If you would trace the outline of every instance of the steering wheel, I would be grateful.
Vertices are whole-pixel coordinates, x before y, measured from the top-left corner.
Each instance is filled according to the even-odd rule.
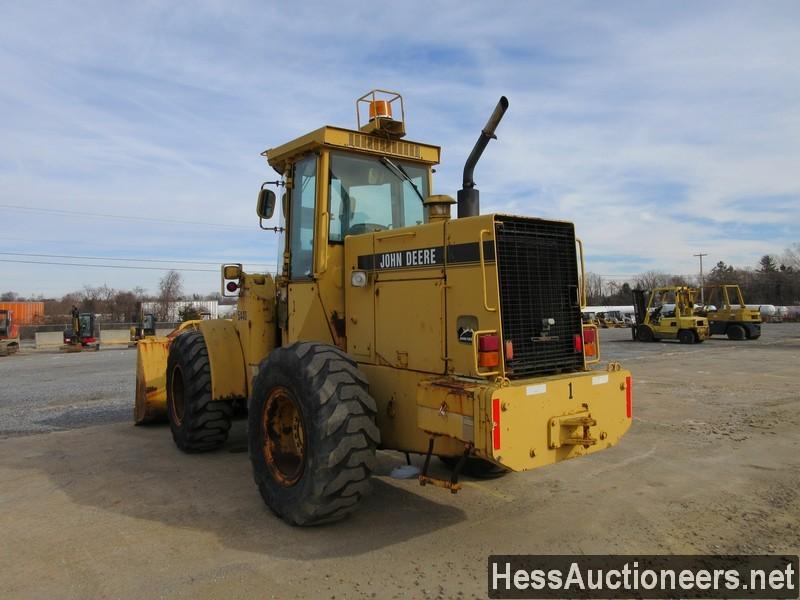
[[[373,232],[386,230],[388,228],[383,225],[375,223],[359,223],[351,226],[348,231],[348,235],[356,235],[360,234]]]

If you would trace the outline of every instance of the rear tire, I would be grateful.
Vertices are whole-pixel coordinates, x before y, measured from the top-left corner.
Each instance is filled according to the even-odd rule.
[[[642,325],[637,326],[637,336],[640,341],[645,342],[650,342],[654,341],[654,336],[652,330],[647,326],[642,324]]]
[[[264,501],[276,514],[292,525],[308,526],[339,520],[353,512],[369,489],[369,477],[375,465],[375,452],[381,436],[375,422],[377,407],[369,393],[367,380],[350,357],[337,347],[318,343],[297,343],[276,349],[260,365],[248,406],[248,445],[254,478]]]
[[[230,402],[222,401],[212,401],[211,396],[211,374],[208,353],[202,333],[198,331],[190,331],[177,336],[171,343],[167,364],[167,411],[173,438],[177,447],[185,452],[192,453],[214,450],[226,442],[231,424],[232,407]]]
[[[727,332],[727,336],[730,340],[739,341],[746,339],[746,333],[744,327],[740,325],[736,324],[728,325]]]
[[[691,344],[695,343],[696,338],[694,332],[690,330],[680,330],[677,335],[678,339],[681,344]]]

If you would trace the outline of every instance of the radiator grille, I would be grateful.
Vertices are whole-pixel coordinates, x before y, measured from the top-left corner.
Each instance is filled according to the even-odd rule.
[[[506,362],[509,378],[518,378],[541,374],[580,370],[583,366],[583,354],[575,351],[574,336],[581,333],[581,315],[578,296],[578,271],[573,224],[541,220],[498,217],[495,226],[503,338],[513,342],[513,360]],[[547,319],[552,319],[555,323],[548,326]]]

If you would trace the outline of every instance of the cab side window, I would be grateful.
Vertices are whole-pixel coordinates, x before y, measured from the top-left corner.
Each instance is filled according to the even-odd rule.
[[[293,186],[291,191],[290,222],[290,280],[310,279],[313,274],[313,253],[316,189],[317,156],[310,156],[295,163],[294,168]]]

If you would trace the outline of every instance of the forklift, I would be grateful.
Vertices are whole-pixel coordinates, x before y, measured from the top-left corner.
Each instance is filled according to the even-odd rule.
[[[17,325],[13,320],[13,311],[5,309],[0,309],[0,356],[5,356],[16,353],[19,349],[19,333]]]
[[[737,341],[758,339],[761,334],[761,317],[760,310],[756,308],[747,308],[740,287],[735,284],[722,284],[703,287],[704,304],[696,308],[696,314],[706,317],[709,321],[710,335],[727,335],[728,339]]]
[[[80,313],[74,305],[71,312],[71,324],[65,328],[63,336],[63,343],[61,350],[65,352],[78,352],[86,350],[93,351],[99,350],[99,342],[95,336],[95,317],[93,313]]]
[[[632,339],[644,342],[659,341],[665,339],[676,339],[683,344],[701,343],[710,336],[707,318],[694,315],[694,290],[684,286],[668,286],[656,288],[650,291],[635,288],[632,292],[636,324],[632,328]]]

